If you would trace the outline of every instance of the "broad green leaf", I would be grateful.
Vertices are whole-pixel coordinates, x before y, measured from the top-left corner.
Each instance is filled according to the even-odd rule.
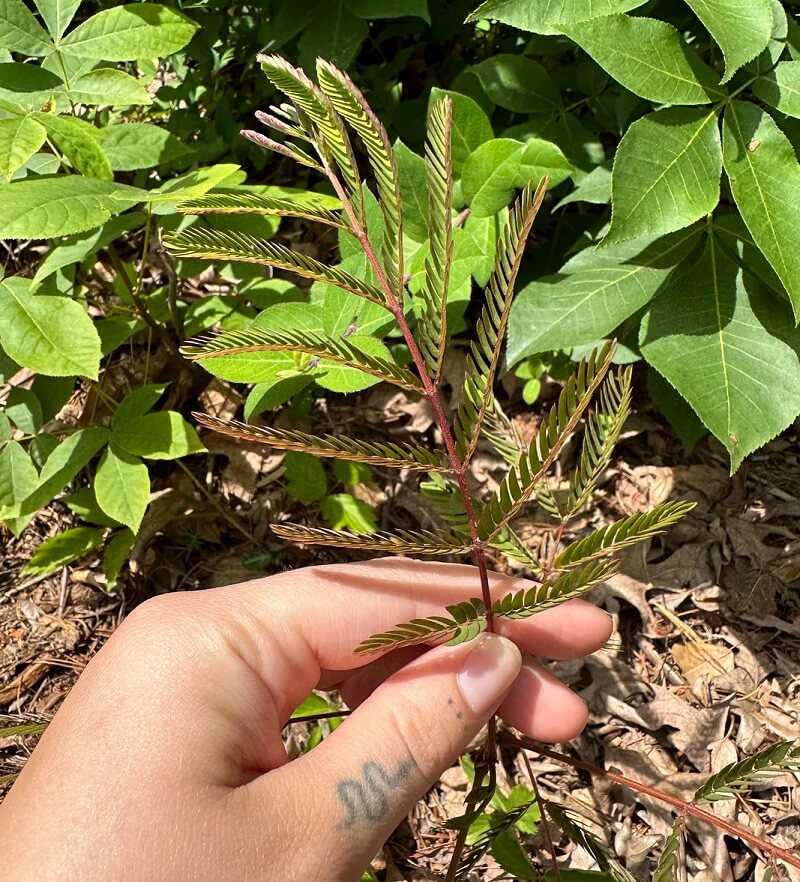
[[[101,545],[103,538],[103,529],[87,527],[76,527],[68,530],[46,540],[37,547],[23,572],[28,575],[48,575],[55,572],[62,567],[84,556]]]
[[[38,65],[23,63],[5,62],[0,64],[0,101],[8,102],[10,111],[19,108],[28,111],[38,110],[63,92],[64,84],[58,75]]]
[[[28,161],[42,146],[46,138],[46,130],[37,122],[29,116],[0,119],[0,172],[7,181],[11,180],[12,175]]]
[[[101,68],[87,73],[72,82],[66,92],[74,102],[89,105],[111,105],[118,107],[133,105],[148,105],[152,103],[152,99],[143,83],[123,71],[109,68]]]
[[[42,239],[82,232],[101,225],[113,215],[118,214],[140,201],[146,196],[146,192],[123,184],[72,175],[53,178],[29,179],[0,186],[0,237],[13,239],[18,238]]]
[[[768,114],[749,102],[731,101],[725,111],[723,126],[723,159],[733,195],[743,219],[755,242],[775,270],[789,295],[796,317],[800,318],[800,250],[797,246],[797,230],[800,223],[800,169],[791,143]]]
[[[44,422],[41,403],[35,393],[31,390],[18,387],[11,387],[5,402],[5,414],[13,422],[17,428],[26,434],[33,435],[40,430]]]
[[[322,463],[319,459],[309,454],[295,451],[288,451],[284,458],[284,467],[287,480],[287,490],[291,496],[305,502],[316,502],[323,498],[327,490],[327,481]]]
[[[95,475],[94,488],[98,504],[108,516],[130,528],[133,533],[137,533],[148,504],[150,493],[150,480],[147,466],[139,459],[117,448],[114,443],[117,433],[104,452]]]
[[[631,242],[600,249],[587,248],[565,265],[559,274],[532,282],[517,294],[510,314],[506,359],[509,366],[534,353],[591,343],[608,335],[622,322],[653,298],[672,271],[688,254],[697,241],[698,230],[690,230],[659,238],[649,243]]]
[[[315,377],[317,383],[323,388],[336,392],[344,393],[360,391],[375,385],[379,382],[377,378],[367,373],[345,366],[338,365],[324,359],[319,362],[319,375]],[[348,341],[369,355],[391,360],[391,354],[385,345],[379,340],[367,335],[355,334],[348,337]]]
[[[664,377],[651,367],[648,371],[647,378],[647,392],[658,410],[664,415],[682,443],[687,454],[691,454],[698,441],[709,433],[690,405]]]
[[[151,459],[174,459],[206,450],[194,428],[176,411],[163,411],[144,415],[123,423],[114,429],[112,440],[116,447],[130,454]]]
[[[105,513],[98,504],[94,487],[84,487],[65,497],[62,500],[75,515],[85,522],[98,526],[119,527],[119,522]]]
[[[800,118],[800,60],[794,60],[779,63],[776,68],[757,80],[753,86],[753,92],[760,98],[786,115],[796,118]]]
[[[45,279],[62,268],[80,262],[115,240],[124,233],[144,223],[145,217],[141,212],[130,212],[117,218],[113,218],[97,229],[86,233],[74,235],[53,245],[51,249],[39,264],[32,281],[34,288],[41,284]]]
[[[135,122],[117,124],[104,128],[102,146],[114,171],[128,171],[154,167],[162,164],[184,159],[192,156],[192,150],[168,131],[156,125]]]
[[[768,44],[772,32],[773,18],[770,0],[685,0],[719,45],[725,58],[726,68],[723,83],[728,82],[738,69],[761,53]]]
[[[13,519],[16,515],[21,504],[36,488],[39,478],[37,470],[28,454],[17,441],[8,441],[0,452],[0,519]]]
[[[722,165],[722,150],[716,112],[707,109],[678,107],[659,110],[646,116],[631,125],[617,148],[612,179],[612,221],[604,245],[644,236],[661,235],[681,229],[710,213],[719,202]]]
[[[772,31],[766,48],[747,69],[756,73],[765,74],[775,67],[786,48],[789,35],[789,20],[781,0],[770,0],[772,16]]]
[[[101,146],[100,130],[82,119],[69,116],[59,116],[49,113],[35,113],[34,118],[46,128],[50,136],[61,152],[77,171],[87,177],[109,181],[114,178],[110,163]]]
[[[366,19],[392,19],[410,16],[421,18],[430,24],[430,18],[428,7],[428,0],[346,0],[347,7],[353,14]]]
[[[309,386],[315,380],[312,376],[298,374],[270,383],[257,384],[250,390],[244,406],[244,417],[246,421],[251,421],[253,417],[287,402],[291,398]]]
[[[103,557],[102,566],[103,574],[106,580],[106,587],[109,592],[113,591],[122,568],[129,556],[135,541],[135,534],[128,528],[115,534],[106,545]]]
[[[67,297],[32,294],[30,280],[17,277],[10,277],[0,281],[0,337],[4,350],[21,365],[48,376],[67,376],[75,374],[97,379],[100,357],[100,339],[92,321],[83,306]]]
[[[98,12],[69,33],[60,44],[61,51],[76,56],[108,61],[131,61],[142,58],[165,57],[185,47],[199,26],[182,13],[156,3],[132,3],[109,8]]]
[[[370,32],[366,22],[359,16],[350,11],[348,2],[344,0],[326,0],[321,13],[315,16],[309,26],[304,29],[298,42],[299,63],[308,71],[314,71],[316,57],[323,57],[344,70],[348,68],[354,60],[361,45]]]
[[[47,33],[38,22],[33,14],[21,0],[0,0],[0,49],[10,50],[23,55],[36,56],[46,56],[55,48]]]
[[[612,172],[604,166],[598,166],[589,173],[583,176],[576,185],[574,190],[560,200],[555,207],[557,209],[576,202],[588,202],[594,204],[607,204],[611,202],[612,188]]]
[[[462,94],[434,87],[430,95],[429,107],[445,96],[452,100],[452,152],[453,172],[455,177],[460,177],[464,162],[480,145],[493,138],[493,131],[489,118],[480,106],[471,98]]]
[[[495,139],[485,143],[472,153],[465,163],[462,180],[462,196],[476,216],[481,217],[492,215],[509,204],[516,189],[521,189],[530,181],[538,182],[545,175],[550,175],[550,187],[554,186],[570,176],[573,168],[558,147],[550,142],[538,139],[532,139],[525,143],[510,139]]]
[[[239,166],[234,164],[218,164],[191,172],[169,180],[156,189],[147,191],[147,200],[153,204],[153,213],[160,215],[173,213],[177,205],[181,202],[201,196],[213,188],[217,187],[239,171]]]
[[[75,478],[80,471],[108,440],[110,433],[106,428],[90,427],[68,436],[55,447],[42,468],[37,487],[22,503],[22,515],[34,512],[48,503]]]
[[[702,104],[721,99],[725,93],[717,86],[714,72],[704,64],[694,50],[685,43],[676,29],[668,23],[655,19],[622,15],[613,15],[565,27],[564,32],[577,43],[618,82],[635,94],[654,102],[676,104]]]
[[[559,90],[543,66],[531,59],[520,55],[498,54],[468,69],[479,78],[484,90],[494,103],[506,109],[521,113],[551,112],[560,110],[562,106]]]
[[[428,234],[427,227],[428,197],[425,162],[422,157],[412,151],[398,140],[394,146],[397,161],[401,195],[403,203],[403,232],[418,242],[426,242]]]
[[[147,384],[136,388],[126,395],[120,403],[112,418],[112,426],[115,430],[142,416],[152,409],[162,396],[169,383],[160,383],[158,384]]]
[[[562,32],[561,26],[585,21],[595,18],[626,12],[642,5],[646,0],[536,0],[529,2],[522,0],[486,0],[468,17],[469,22],[485,18],[539,34],[557,34]]]
[[[760,285],[743,276],[742,270],[720,247],[712,235],[700,259],[682,267],[651,306],[641,326],[640,345],[646,360],[676,388],[729,453],[734,473],[744,458],[788,426],[800,410],[800,367],[797,353],[800,348],[800,333],[794,329],[789,308]]]
[[[6,413],[0,410],[0,448],[11,439],[13,431],[11,423]]]
[[[36,6],[43,19],[52,38],[57,41],[61,37],[73,18],[82,0],[34,0]]]
[[[340,493],[327,496],[320,502],[320,511],[332,529],[343,529],[362,534],[372,533],[378,529],[374,510],[365,502],[347,493]]]

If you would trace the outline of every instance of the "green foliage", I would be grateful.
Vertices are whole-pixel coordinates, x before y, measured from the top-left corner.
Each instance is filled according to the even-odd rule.
[[[713,776],[695,793],[694,800],[699,803],[708,803],[730,798],[747,791],[785,771],[797,771],[800,767],[800,744],[794,741],[783,741],[771,746],[743,760],[727,765]]]

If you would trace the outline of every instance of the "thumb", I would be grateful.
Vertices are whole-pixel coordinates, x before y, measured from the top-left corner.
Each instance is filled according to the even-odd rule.
[[[403,668],[377,688],[331,736],[309,754],[261,778],[264,800],[274,801],[277,792],[291,793],[313,835],[307,847],[329,856],[332,846],[350,865],[337,878],[356,878],[415,803],[467,747],[502,701],[521,669],[521,655],[514,642],[494,634],[485,634],[470,643],[456,647],[436,647]]]

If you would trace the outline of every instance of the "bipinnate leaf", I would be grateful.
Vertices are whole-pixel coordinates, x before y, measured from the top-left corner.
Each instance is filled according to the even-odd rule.
[[[455,645],[469,641],[485,630],[486,626],[485,606],[480,599],[476,598],[446,607],[451,616],[434,616],[423,619],[415,619],[407,623],[399,625],[390,631],[372,635],[361,643],[354,651],[358,654],[371,654],[435,641],[440,643],[446,639],[446,645]]]
[[[517,619],[526,618],[583,594],[615,573],[617,569],[617,561],[601,560],[591,562],[582,568],[563,574],[554,580],[545,582],[528,589],[521,589],[493,603],[493,612],[498,617],[509,619]]]
[[[68,297],[35,294],[31,289],[31,280],[12,276],[0,281],[0,342],[7,354],[21,365],[46,376],[63,376],[80,375],[97,379],[100,359],[100,337],[84,306]]]
[[[171,234],[164,237],[164,245],[177,256],[241,261],[261,264],[289,271],[300,276],[336,286],[385,307],[385,299],[380,289],[336,267],[331,267],[283,245],[234,231],[227,232],[210,229],[192,227],[181,232]]]
[[[438,555],[464,553],[469,550],[470,545],[463,537],[451,532],[420,530],[415,532],[402,530],[386,531],[362,535],[340,530],[310,527],[297,524],[270,524],[271,529],[280,537],[298,543],[377,551],[398,554]]]
[[[685,0],[703,23],[722,50],[726,65],[723,83],[727,83],[742,66],[755,58],[766,48],[772,34],[773,22],[771,0]]]
[[[682,105],[703,104],[722,99],[725,93],[717,86],[715,73],[701,61],[695,50],[687,45],[673,26],[663,21],[642,16],[611,15],[565,26],[562,31],[577,43],[618,82],[636,95],[654,102]]]
[[[476,326],[476,337],[471,344],[467,360],[462,403],[455,418],[454,428],[460,456],[464,462],[468,462],[475,450],[485,415],[490,403],[492,388],[498,367],[517,275],[529,233],[545,195],[547,183],[545,178],[534,191],[530,184],[525,188],[512,209],[497,246],[495,265],[485,292],[486,299]]]
[[[800,411],[800,368],[797,357],[800,334],[795,328],[788,304],[745,273],[720,245],[715,232],[710,234],[703,254],[681,266],[646,312],[640,331],[640,346],[645,359],[686,399],[709,430],[720,440],[729,452],[733,472],[746,456],[786,428]]]
[[[593,857],[602,871],[608,874],[616,882],[635,882],[634,878],[619,862],[612,853],[608,844],[599,838],[600,829],[587,818],[577,811],[548,801],[545,805],[547,813],[566,835],[571,842],[581,847]]]
[[[219,214],[250,214],[294,217],[323,223],[341,229],[349,229],[342,221],[340,213],[322,205],[317,205],[312,199],[295,200],[288,198],[278,198],[258,193],[231,190],[213,192],[201,197],[181,203],[177,207],[177,211],[186,215]]]
[[[522,0],[485,0],[476,10],[469,15],[467,21],[477,21],[485,18],[535,33],[548,35],[562,33],[561,26],[587,21],[591,19],[626,12],[644,4],[645,0],[536,0],[536,2],[522,2]]]
[[[684,816],[678,816],[675,820],[671,831],[665,842],[652,877],[652,882],[677,882],[678,876],[678,865],[684,845],[684,834],[685,820]]]
[[[663,532],[682,518],[694,508],[695,503],[686,501],[668,501],[655,506],[651,511],[633,515],[600,528],[589,535],[568,545],[557,557],[554,565],[556,569],[564,570],[583,565],[590,561],[617,553],[625,548]]]
[[[492,540],[516,516],[533,494],[537,484],[552,465],[566,440],[574,430],[609,369],[615,346],[609,341],[599,350],[594,350],[588,358],[581,361],[575,374],[570,377],[558,400],[540,426],[536,437],[531,441],[528,451],[521,456],[517,465],[511,468],[501,484],[486,503],[479,518],[478,531],[482,540]]]
[[[310,331],[273,330],[265,328],[252,327],[243,330],[226,332],[210,337],[201,337],[188,341],[181,349],[182,354],[194,360],[205,360],[248,352],[270,351],[301,352],[367,373],[384,381],[415,392],[422,392],[421,384],[414,374],[386,358],[368,354],[357,345],[359,338],[333,337]]]
[[[345,184],[356,204],[357,214],[363,219],[363,205],[361,201],[361,182],[351,144],[341,118],[324,95],[301,70],[295,68],[284,59],[276,55],[262,55],[258,59],[264,72],[273,84],[291,100],[298,112],[298,118],[301,124],[308,120],[311,130],[317,134],[322,142],[323,149],[338,167],[344,179]]]
[[[576,513],[586,502],[595,489],[598,479],[609,463],[612,452],[630,412],[632,369],[628,367],[616,373],[609,373],[600,389],[600,407],[588,418],[582,445],[580,459],[570,479],[567,507],[569,515]]]
[[[786,771],[800,771],[800,741],[780,741],[746,759],[727,765],[713,776],[696,791],[694,801],[701,804],[732,798],[753,788]]]
[[[402,216],[399,177],[395,155],[385,130],[360,91],[346,74],[322,59],[317,60],[317,74],[320,86],[337,112],[347,121],[364,143],[377,184],[378,196],[384,223],[384,234],[381,250],[384,266],[392,289],[398,302],[402,302],[403,288],[403,251]]]
[[[800,166],[791,143],[774,121],[764,110],[749,102],[732,100],[725,110],[723,125],[723,160],[736,204],[753,238],[778,275],[790,298],[796,318],[800,319],[800,255],[795,232],[800,222]]]
[[[408,469],[413,471],[440,472],[450,470],[450,465],[444,454],[416,445],[403,443],[362,441],[342,435],[336,436],[330,435],[316,436],[303,432],[272,427],[250,425],[234,420],[225,420],[205,414],[195,413],[194,417],[201,425],[218,432],[244,440],[267,444],[278,449],[301,451],[315,456],[362,463],[379,466]]]
[[[440,375],[447,339],[447,316],[446,311],[450,272],[453,250],[452,217],[451,135],[452,123],[452,101],[446,96],[429,109],[428,124],[428,135],[425,148],[425,160],[429,201],[428,216],[428,237],[431,251],[425,262],[425,278],[420,293],[422,309],[419,324],[419,343],[432,379]]]
[[[687,226],[711,212],[719,201],[722,166],[722,150],[716,111],[697,108],[668,108],[647,115],[633,123],[625,134],[617,149],[612,176],[612,220],[610,229],[603,241],[605,245],[638,237],[669,233]]]

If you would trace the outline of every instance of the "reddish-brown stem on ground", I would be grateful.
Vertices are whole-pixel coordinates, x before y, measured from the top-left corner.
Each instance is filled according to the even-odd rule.
[[[717,827],[728,834],[744,841],[771,856],[782,860],[794,867],[800,869],[800,857],[783,848],[770,843],[739,824],[720,817],[702,807],[643,783],[584,761],[578,760],[545,747],[526,737],[508,735],[503,738],[505,742],[524,749],[531,750],[577,769],[606,778],[632,790],[659,800],[672,806],[684,815],[690,815]]]

